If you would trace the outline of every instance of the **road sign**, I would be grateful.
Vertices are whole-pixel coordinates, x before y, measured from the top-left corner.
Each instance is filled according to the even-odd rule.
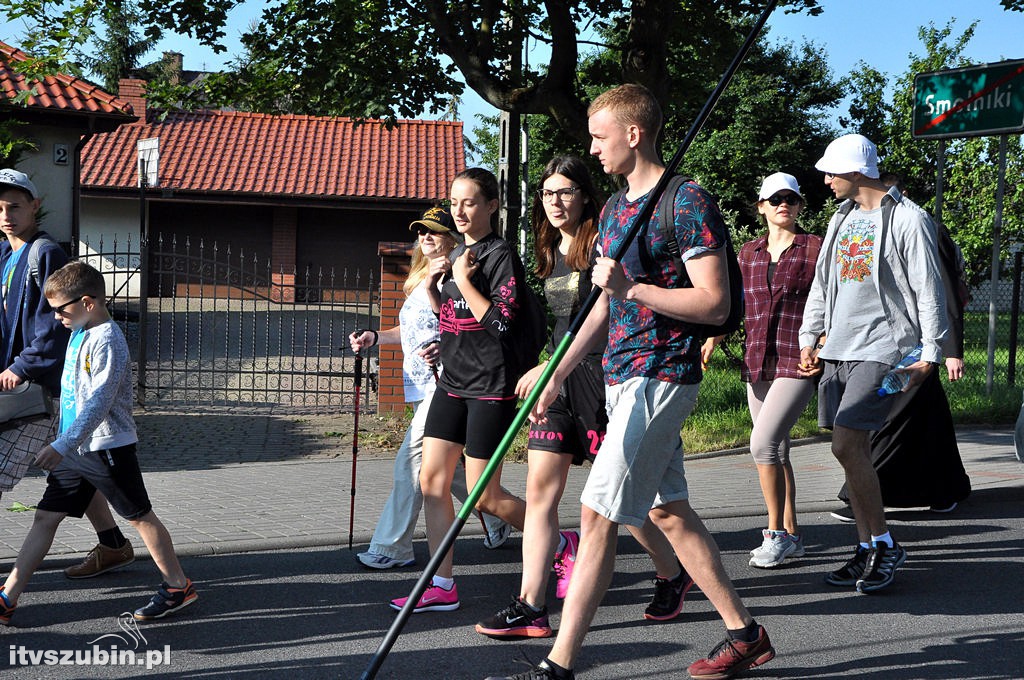
[[[914,138],[942,138],[1005,134],[1024,131],[1024,60],[1013,60],[979,66],[919,74],[915,77],[914,104],[912,132]]]

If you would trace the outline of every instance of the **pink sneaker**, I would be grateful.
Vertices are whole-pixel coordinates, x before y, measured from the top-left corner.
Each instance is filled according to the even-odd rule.
[[[429,586],[421,597],[413,611],[415,613],[434,611],[452,611],[458,609],[460,605],[456,587],[453,583],[452,590],[447,590],[435,585]],[[400,611],[408,601],[408,597],[391,600],[390,605],[393,610]]]
[[[566,547],[560,552],[556,552],[553,563],[553,568],[557,577],[556,586],[556,599],[564,599],[567,593],[574,567],[579,543],[579,534],[575,531],[563,531],[559,533],[566,539]]]

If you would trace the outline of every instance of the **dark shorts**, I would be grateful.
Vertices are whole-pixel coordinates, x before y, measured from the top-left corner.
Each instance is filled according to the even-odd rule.
[[[502,400],[465,398],[457,397],[438,388],[433,397],[427,416],[424,431],[424,436],[461,444],[467,457],[486,460],[492,456],[506,433],[516,414],[517,402],[515,398]]]
[[[608,417],[605,405],[605,389],[603,372],[599,360],[586,359],[570,373],[563,384],[559,394],[547,410],[548,422],[542,425],[530,424],[528,449],[572,455],[574,464],[581,464],[585,460],[594,461],[607,428]]]
[[[61,463],[47,477],[47,486],[42,499],[37,506],[41,510],[62,513],[78,518],[82,518],[97,489],[103,494],[113,509],[122,517],[128,520],[138,519],[151,511],[152,507],[143,480],[136,454],[136,444],[131,444],[123,447],[91,452],[81,455],[74,453],[64,457]]]
[[[826,360],[819,387],[819,426],[831,430],[837,425],[852,429],[872,431],[881,429],[895,400],[892,396],[879,396],[877,392],[885,375],[893,367],[887,364],[870,361],[844,361],[836,362]]]

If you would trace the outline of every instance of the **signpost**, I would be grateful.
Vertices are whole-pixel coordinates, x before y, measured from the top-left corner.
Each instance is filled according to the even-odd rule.
[[[979,66],[919,74],[915,76],[914,105],[912,132],[914,138],[928,139],[1006,134],[1024,131],[1024,60],[1014,60]]]
[[[991,394],[994,383],[994,362],[997,317],[996,294],[999,277],[1001,232],[1005,177],[1007,134],[1024,132],[1024,60],[1011,60],[986,65],[918,74],[915,78],[912,136],[917,139],[937,139],[939,144],[937,176],[937,214],[941,219],[942,175],[945,152],[945,139],[975,136],[999,135],[997,195],[994,221],[989,316],[988,357],[986,375],[986,391]]]

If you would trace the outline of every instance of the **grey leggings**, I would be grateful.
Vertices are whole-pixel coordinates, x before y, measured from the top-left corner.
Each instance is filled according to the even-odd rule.
[[[790,378],[778,378],[772,381],[760,381],[747,384],[748,405],[753,423],[750,440],[750,447],[755,463],[767,465],[785,464],[789,462],[790,431],[814,393],[815,381],[810,379]]]

